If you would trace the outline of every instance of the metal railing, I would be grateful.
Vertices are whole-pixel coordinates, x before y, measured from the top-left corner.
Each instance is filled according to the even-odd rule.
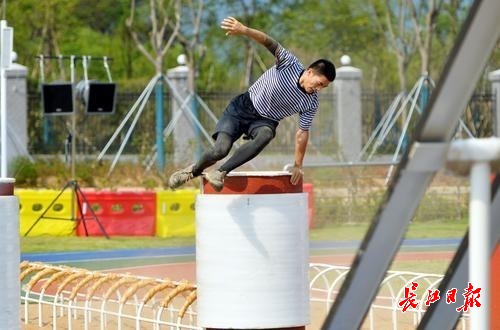
[[[429,297],[429,292],[436,291],[444,276],[439,274],[430,274],[401,271],[388,271],[380,286],[379,291],[370,308],[362,329],[405,329],[417,327],[427,308],[426,303]],[[328,264],[312,263],[310,267],[311,310],[316,311],[315,317],[320,319],[325,317],[334,301],[341,286],[349,271],[349,267],[329,265]],[[403,310],[405,306],[400,306],[400,302],[405,300],[405,288],[411,288],[413,283],[418,283],[415,299],[415,307]],[[463,313],[456,329],[469,329],[469,313]],[[441,293],[441,299],[446,299],[446,293]],[[457,300],[457,307],[461,302]]]

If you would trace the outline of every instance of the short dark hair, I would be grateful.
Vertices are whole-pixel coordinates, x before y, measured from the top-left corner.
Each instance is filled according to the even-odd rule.
[[[330,82],[334,81],[334,80],[336,76],[336,70],[334,65],[331,61],[324,59],[319,59],[312,63],[308,67],[317,73],[325,76]]]

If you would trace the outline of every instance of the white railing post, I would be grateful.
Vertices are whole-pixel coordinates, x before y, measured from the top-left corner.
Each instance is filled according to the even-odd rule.
[[[491,228],[490,211],[491,188],[489,180],[490,170],[490,164],[486,162],[477,162],[472,165],[470,173],[470,195],[469,218],[469,245],[470,249],[469,270],[469,279],[474,288],[481,288],[480,295],[480,299],[481,307],[472,306],[471,311],[471,329],[489,329],[490,293],[490,245],[489,241]]]
[[[460,172],[468,171],[470,179],[469,232],[469,281],[475,290],[480,288],[480,296],[473,296],[473,299],[477,298],[481,305],[480,307],[476,305],[474,300],[470,301],[470,321],[471,329],[486,330],[490,328],[490,293],[491,285],[490,281],[491,255],[490,251],[491,229],[492,229],[490,212],[491,198],[491,185],[490,180],[491,162],[500,159],[500,138],[491,138],[459,140],[452,142],[448,154],[449,167]]]

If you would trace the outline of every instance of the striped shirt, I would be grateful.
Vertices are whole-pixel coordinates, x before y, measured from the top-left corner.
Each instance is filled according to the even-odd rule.
[[[279,121],[284,118],[299,113],[299,128],[307,131],[311,127],[312,121],[318,109],[319,104],[317,92],[309,94],[299,87],[299,78],[304,70],[303,66],[297,58],[279,44],[275,54],[276,58],[276,64],[265,72],[249,89],[250,97],[254,106],[261,116],[274,120]]]

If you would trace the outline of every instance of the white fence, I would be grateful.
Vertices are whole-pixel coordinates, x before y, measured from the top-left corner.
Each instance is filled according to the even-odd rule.
[[[62,266],[23,262],[21,268],[23,323],[44,327],[50,324],[53,329],[110,329],[202,329],[196,325],[196,286],[191,283],[141,277],[128,274],[120,274],[97,272]],[[415,329],[426,310],[425,304],[429,291],[437,289],[443,277],[442,275],[395,271],[389,271],[382,283],[376,298],[373,302],[363,325],[363,329]],[[311,323],[307,328],[312,330],[319,329],[349,271],[349,267],[338,266],[316,263],[310,263],[310,276]],[[416,307],[407,309],[404,313],[399,303],[405,298],[405,288],[411,287],[413,282],[418,284]],[[458,329],[468,329],[469,313],[464,313],[458,324]]]
[[[412,329],[417,327],[425,312],[429,290],[433,291],[437,289],[443,277],[439,274],[429,274],[399,271],[389,271],[380,286],[379,291],[371,306],[363,325],[363,329]],[[349,267],[339,266],[317,263],[311,263],[310,268],[310,279],[311,308],[313,315],[313,323],[317,319],[323,320],[326,316],[338,293],[349,271]],[[415,299],[417,304],[415,308],[409,308],[404,312],[399,303],[405,299],[405,288],[411,288],[413,283],[419,283],[416,293],[419,299]],[[458,329],[467,329],[469,314],[464,312],[459,322]],[[316,325],[312,323],[313,329],[319,329]]]

